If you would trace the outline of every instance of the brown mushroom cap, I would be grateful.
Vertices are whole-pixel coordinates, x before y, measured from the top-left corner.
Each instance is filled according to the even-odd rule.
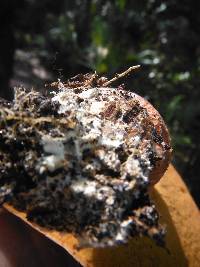
[[[128,91],[122,89],[124,88],[102,88],[102,93],[108,96],[106,100],[108,103],[108,111],[103,111],[105,112],[105,116],[108,120],[112,120],[116,121],[118,120],[115,109],[117,109],[117,105],[125,114],[128,109],[128,120],[123,123],[128,125],[129,130],[131,131],[132,127],[139,131],[137,124],[137,120],[140,121],[140,115],[138,119],[136,114],[136,124],[131,124],[135,116],[134,112],[130,112],[128,107],[130,104],[130,109],[138,103],[140,108],[140,112],[145,109],[147,113],[147,118],[150,124],[145,124],[141,119],[141,124],[146,128],[144,128],[147,132],[151,129],[152,125],[158,137],[159,141],[152,140],[154,143],[154,150],[158,156],[149,177],[151,185],[153,185],[157,183],[163,175],[167,169],[169,165],[171,159],[172,153],[171,142],[169,132],[165,123],[162,117],[156,109],[144,98],[140,96],[135,93]],[[117,96],[115,102],[110,102],[109,99],[110,94],[112,95],[114,92]],[[146,146],[145,142],[141,139],[141,147]],[[155,137],[149,136],[150,140]],[[133,100],[135,104],[131,104]]]
[[[168,167],[172,156],[171,142],[169,132],[165,123],[162,117],[159,113],[147,100],[140,96],[134,93],[133,92],[133,97],[138,101],[142,107],[146,109],[156,130],[161,136],[163,139],[164,144],[165,142],[165,147],[157,144],[157,149],[159,149],[161,154],[162,154],[162,159],[158,160],[150,174],[150,180],[152,185],[156,184],[164,174]],[[167,147],[167,149],[164,148]]]

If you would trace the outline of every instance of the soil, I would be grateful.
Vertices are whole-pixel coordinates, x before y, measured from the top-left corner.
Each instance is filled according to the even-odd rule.
[[[1,101],[0,138],[0,187],[0,198],[1,204],[8,202],[16,208],[26,212],[28,219],[48,228],[74,233],[80,240],[80,246],[91,246],[98,247],[111,246],[121,243],[126,243],[131,236],[146,235],[152,238],[160,245],[164,245],[164,228],[159,225],[159,216],[148,194],[149,183],[149,174],[155,163],[160,157],[156,150],[156,143],[160,145],[163,141],[151,123],[148,113],[136,100],[132,99],[131,94],[123,89],[102,88],[105,79],[94,74],[85,75],[78,75],[64,83],[58,81],[49,86],[57,91],[47,96],[33,90],[28,92],[22,88],[16,88],[14,102]]]

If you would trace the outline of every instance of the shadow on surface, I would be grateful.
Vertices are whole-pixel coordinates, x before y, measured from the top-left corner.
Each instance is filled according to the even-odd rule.
[[[34,267],[81,267],[81,265],[76,262],[70,254],[50,240],[24,223],[19,219],[8,212],[2,209],[0,211],[0,266],[7,267],[27,267],[25,266]]]

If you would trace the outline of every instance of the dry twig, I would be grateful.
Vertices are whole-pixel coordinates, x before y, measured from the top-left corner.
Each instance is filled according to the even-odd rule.
[[[141,65],[136,65],[134,66],[133,66],[129,68],[125,71],[119,74],[116,74],[115,77],[114,77],[110,80],[105,82],[103,85],[105,87],[109,85],[115,81],[121,78],[126,76],[127,75],[132,71],[139,68],[140,66]]]

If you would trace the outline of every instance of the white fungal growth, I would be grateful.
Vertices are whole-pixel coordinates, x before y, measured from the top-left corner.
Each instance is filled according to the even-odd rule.
[[[113,214],[123,213],[126,206],[130,205],[132,196],[137,199],[139,195],[138,185],[141,181],[148,182],[148,175],[151,169],[148,151],[143,148],[141,154],[139,149],[141,142],[141,137],[139,133],[142,123],[143,116],[139,114],[137,121],[134,117],[133,122],[126,123],[125,118],[130,119],[128,113],[134,107],[135,103],[127,105],[127,100],[113,89],[109,88],[95,88],[83,89],[77,93],[75,89],[70,89],[60,86],[61,90],[52,98],[52,102],[57,102],[60,104],[59,109],[59,113],[75,121],[75,127],[71,130],[69,138],[67,131],[64,139],[56,139],[47,137],[43,137],[42,142],[45,154],[53,154],[43,158],[42,167],[46,166],[50,171],[54,171],[61,163],[65,159],[73,163],[76,169],[76,175],[71,177],[69,189],[73,194],[82,196],[88,204],[86,209],[90,209],[90,205],[103,205],[104,209],[101,215],[103,219],[116,216]],[[123,242],[128,237],[127,230],[132,220],[125,218],[118,222],[117,221],[115,226],[118,232],[110,232],[109,235],[115,235],[113,241],[105,239],[102,243],[112,244],[115,242]],[[99,232],[104,231],[105,224],[99,224]],[[78,199],[74,205],[77,214],[79,210]],[[146,140],[146,149],[151,145],[151,140]],[[130,131],[136,129],[136,134],[132,135]],[[117,211],[113,211],[117,202]],[[145,171],[141,164],[146,165]],[[91,214],[96,211],[90,210]],[[71,202],[70,207],[73,207]]]
[[[44,151],[45,152],[49,154],[52,154],[57,155],[62,158],[64,159],[65,149],[63,143],[64,139],[54,138],[50,137],[47,135],[43,135],[42,138],[42,143]]]
[[[104,109],[105,107],[106,101],[95,101],[91,103],[90,112],[92,114],[97,114],[101,113]]]
[[[121,243],[126,243],[131,236],[144,234],[161,239],[162,233],[158,228],[158,216],[148,196],[149,174],[159,158],[163,156],[163,139],[156,130],[146,109],[135,100],[134,94],[118,88],[92,87],[92,84],[101,85],[103,80],[98,80],[96,75],[79,75],[77,81],[74,77],[64,85],[60,80],[56,84],[58,90],[53,92],[51,97],[32,91],[28,93],[23,89],[16,91],[13,105],[1,102],[2,111],[0,115],[1,128],[0,143],[0,171],[1,175],[0,204],[8,200],[15,206],[27,213],[27,219],[47,228],[74,233],[82,241],[80,245],[97,247],[111,246]],[[17,157],[13,157],[12,150],[16,153]]]
[[[91,89],[87,89],[81,92],[78,96],[81,98],[85,99],[89,99],[93,98],[94,100],[94,98],[98,93],[97,88],[89,88]]]
[[[38,166],[40,174],[41,174],[45,171],[48,170],[51,172],[53,172],[58,169],[62,167],[65,163],[65,150],[63,142],[64,140],[61,138],[53,138],[47,135],[43,135],[42,137],[41,144],[42,142],[44,153],[45,151],[45,156],[39,161]]]
[[[63,167],[64,163],[63,158],[62,158],[57,155],[52,155],[44,157],[42,161],[39,165],[39,170],[40,174],[41,174],[47,170],[50,170],[48,171],[53,172],[61,167]]]

